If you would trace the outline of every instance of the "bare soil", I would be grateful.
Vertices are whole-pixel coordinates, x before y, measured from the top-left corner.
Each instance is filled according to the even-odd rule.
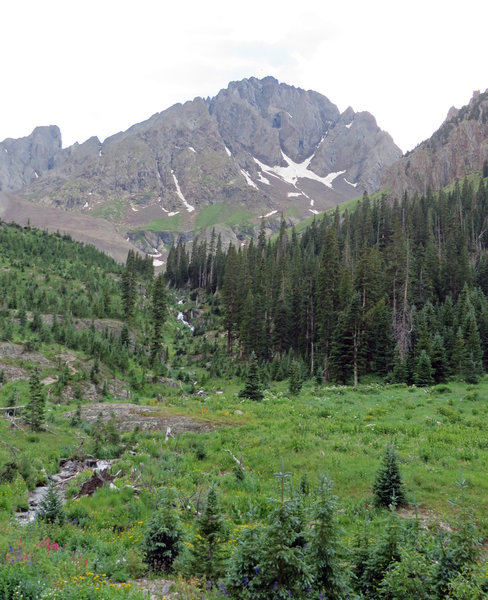
[[[149,431],[166,431],[169,426],[171,429],[171,434],[175,435],[187,432],[207,433],[215,430],[219,425],[207,420],[175,414],[165,407],[139,405],[127,403],[94,403],[82,406],[81,411],[81,418],[90,423],[94,422],[101,413],[102,421],[106,422],[114,415],[121,431],[132,431],[138,426],[140,430]],[[71,411],[65,414],[66,418],[71,418],[75,411]]]

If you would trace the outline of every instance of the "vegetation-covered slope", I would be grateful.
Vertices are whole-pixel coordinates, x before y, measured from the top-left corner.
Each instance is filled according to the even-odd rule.
[[[2,224],[0,234],[2,317],[0,332],[0,402],[5,409],[0,417],[0,586],[4,598],[106,599],[142,597],[141,586],[169,599],[165,582],[141,580],[143,575],[173,578],[182,599],[347,598],[409,598],[422,592],[425,598],[484,598],[488,578],[477,538],[486,536],[486,451],[483,304],[484,245],[477,219],[484,219],[483,185],[469,196],[469,184],[432,199],[437,280],[423,287],[422,247],[431,237],[428,224],[417,234],[416,225],[425,223],[422,198],[393,207],[364,198],[356,212],[314,223],[300,238],[282,230],[275,245],[261,238],[246,249],[224,251],[215,237],[207,246],[196,241],[190,257],[182,244],[172,250],[167,278],[176,289],[167,293],[161,277],[154,277],[152,263],[130,253],[124,269],[95,251],[58,236]],[[442,376],[449,384],[432,386],[419,375],[435,376],[431,337],[441,336],[445,349],[450,329],[462,335],[459,372],[449,351]],[[345,378],[377,379],[351,388],[325,381],[324,362],[327,355],[330,377],[342,381],[333,358],[340,340],[357,353],[343,356]],[[391,323],[394,300],[408,324],[404,361],[394,361],[382,344],[401,341]],[[395,478],[384,455],[386,448],[398,466],[405,493],[389,496],[397,512],[376,506]],[[56,483],[31,524],[20,523],[35,491],[49,479]],[[355,301],[360,315],[357,340],[339,335]],[[454,236],[466,256],[463,269],[449,269],[446,257]],[[110,468],[101,487],[88,496],[81,491],[95,485],[94,467],[102,458]],[[324,322],[324,314],[331,318],[330,354],[324,354]],[[402,380],[412,377],[419,386],[380,383],[380,377]],[[260,391],[257,402],[241,396],[245,387]],[[363,261],[375,256],[382,268],[360,267]],[[68,501],[62,508],[55,496],[63,491]],[[442,321],[452,297],[451,321]],[[257,355],[247,369],[246,360],[253,350]],[[388,258],[397,247],[397,263]],[[457,227],[455,216],[461,214],[463,225]],[[478,383],[465,384],[467,374]]]

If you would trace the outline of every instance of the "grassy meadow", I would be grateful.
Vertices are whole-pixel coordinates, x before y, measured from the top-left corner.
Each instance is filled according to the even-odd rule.
[[[102,580],[107,595],[96,598],[140,597],[140,589],[126,584],[144,573],[141,543],[160,488],[174,487],[176,505],[183,524],[187,552],[195,532],[195,515],[200,512],[211,482],[216,484],[227,533],[226,550],[230,556],[242,530],[252,523],[263,522],[280,495],[280,479],[275,476],[284,466],[287,476],[287,495],[293,488],[314,489],[322,473],[332,478],[339,505],[338,516],[345,540],[351,541],[361,528],[378,512],[373,506],[372,484],[386,446],[395,443],[410,505],[399,514],[418,517],[433,532],[456,520],[457,508],[450,500],[457,498],[456,480],[466,479],[465,501],[472,509],[482,538],[488,535],[488,482],[485,475],[488,455],[488,380],[471,387],[459,382],[425,388],[365,384],[354,388],[305,385],[298,396],[289,396],[286,381],[270,385],[261,403],[239,399],[237,393],[242,386],[241,381],[209,379],[202,387],[204,398],[183,393],[182,388],[167,388],[158,402],[155,388],[145,387],[146,396],[135,399],[141,405],[157,406],[161,414],[174,417],[189,416],[197,422],[216,427],[212,432],[177,434],[166,439],[166,430],[124,432],[105,446],[105,455],[116,459],[111,472],[118,472],[114,490],[106,486],[89,496],[77,497],[79,485],[93,474],[88,468],[67,483],[64,525],[36,523],[20,526],[13,516],[14,511],[27,508],[27,490],[45,482],[46,476],[56,472],[61,457],[73,456],[82,438],[86,438],[84,452],[94,455],[95,437],[93,425],[65,416],[77,405],[48,403],[46,431],[31,433],[11,428],[6,420],[0,418],[0,464],[7,464],[14,449],[21,469],[12,482],[0,484],[0,546],[3,557],[17,544],[52,583],[59,580],[58,598],[84,598],[80,592]],[[236,457],[244,466],[244,475],[236,476]],[[175,566],[184,571],[185,551]],[[194,598],[195,589],[189,585],[186,598]],[[45,548],[52,542],[60,547],[55,552]]]

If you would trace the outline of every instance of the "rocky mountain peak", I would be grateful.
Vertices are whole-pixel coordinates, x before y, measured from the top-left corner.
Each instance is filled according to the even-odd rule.
[[[342,115],[336,105],[321,94],[282,83],[273,77],[251,78],[230,83],[212,99],[197,98],[183,104],[177,104],[101,142],[96,137],[62,150],[59,130],[36,131],[24,141],[18,140],[17,160],[0,172],[0,181],[10,189],[22,189],[23,196],[33,201],[111,219],[144,247],[156,248],[171,241],[168,232],[191,234],[202,223],[215,225],[221,218],[227,227],[243,227],[238,220],[243,218],[255,227],[262,215],[279,220],[281,212],[294,222],[378,187],[381,171],[402,155],[390,136],[379,129],[373,116],[368,113],[356,113],[349,107]],[[207,217],[199,219],[204,210]]]
[[[61,133],[58,126],[53,125],[36,127],[29,136],[17,139],[8,138],[0,143],[0,190],[11,190],[18,189],[30,184],[55,166],[56,158],[61,151],[62,147]]]
[[[433,135],[384,171],[381,178],[382,185],[389,187],[392,194],[400,197],[406,189],[424,194],[428,188],[436,190],[447,185],[456,178],[462,178],[473,171],[480,170],[488,159],[488,90],[482,93],[475,91],[470,102],[460,109],[451,108],[445,121]]]

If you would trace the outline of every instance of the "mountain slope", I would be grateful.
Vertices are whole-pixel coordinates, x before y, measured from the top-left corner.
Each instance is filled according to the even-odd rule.
[[[447,185],[455,179],[481,169],[488,158],[488,90],[483,93],[475,92],[469,104],[460,109],[451,108],[445,121],[433,135],[384,171],[381,180],[382,185],[390,188],[391,195],[399,196],[406,190],[416,191],[424,194],[428,188],[437,190]]]
[[[400,157],[401,153],[388,134],[379,129],[374,118],[368,113],[355,113],[350,107],[343,114],[323,95],[280,83],[271,76],[260,80],[253,78],[231,83],[214,98],[205,100],[200,98],[174,106],[104,141],[93,138],[63,150],[57,148],[50,160],[48,169],[39,169],[38,176],[23,178],[8,173],[9,188],[23,185],[23,197],[43,205],[59,207],[105,218],[117,224],[144,248],[163,245],[169,241],[168,232],[192,232],[200,227],[200,221],[209,224],[208,212],[200,219],[201,212],[213,204],[227,208],[211,212],[226,214],[225,226],[236,231],[249,220],[252,229],[261,215],[271,216],[283,212],[296,221],[378,187],[381,171]],[[209,225],[219,225],[218,217]]]

